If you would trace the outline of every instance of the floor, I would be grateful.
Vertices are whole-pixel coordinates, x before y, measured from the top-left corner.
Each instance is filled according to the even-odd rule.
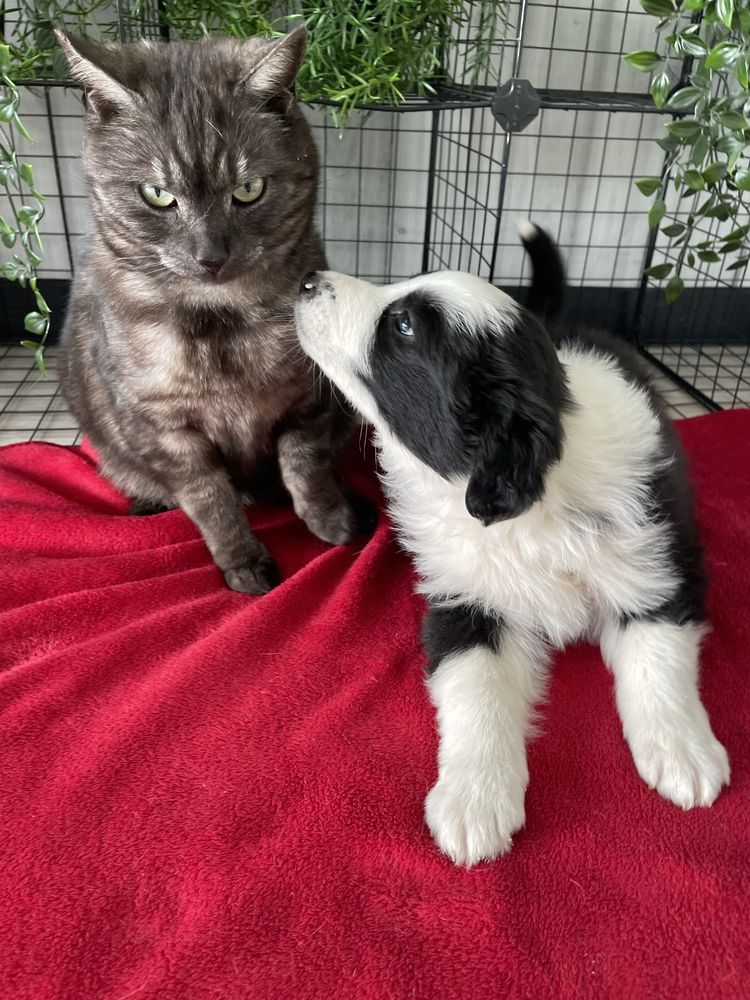
[[[689,345],[673,344],[650,347],[651,354],[674,372],[701,391],[723,408],[735,408],[750,405],[750,344],[712,344],[699,347]],[[683,391],[670,382],[679,394]]]
[[[73,417],[68,412],[57,382],[57,347],[49,347],[46,352],[47,376],[42,378],[35,366],[29,351],[19,346],[0,345],[0,446],[32,440],[70,445],[79,443],[82,436]],[[705,408],[664,376],[657,373],[656,383],[675,418],[694,416],[706,412]],[[728,368],[726,379],[733,379],[732,386],[737,387],[738,372]],[[750,406],[750,391],[747,398],[739,401]],[[682,363],[688,362],[683,348],[681,358]],[[669,364],[670,357],[665,352],[664,359]]]

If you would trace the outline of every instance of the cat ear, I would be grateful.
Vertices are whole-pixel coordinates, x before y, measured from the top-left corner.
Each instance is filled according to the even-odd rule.
[[[116,49],[94,43],[84,38],[76,38],[57,28],[55,33],[69,64],[72,75],[84,85],[89,107],[102,118],[111,117],[119,112],[132,109],[136,103],[136,94],[117,79],[118,75],[124,75],[122,59]]]
[[[286,97],[284,111],[288,110],[295,97],[295,79],[304,58],[307,46],[307,30],[302,26],[263,48],[247,74],[240,80],[239,87],[248,87],[257,93],[271,97],[278,96]]]

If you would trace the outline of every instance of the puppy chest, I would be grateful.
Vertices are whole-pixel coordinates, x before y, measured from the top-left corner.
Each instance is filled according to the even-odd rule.
[[[643,606],[665,583],[657,578],[655,589],[647,576],[655,573],[655,564],[648,554],[648,547],[632,538],[610,537],[573,529],[565,525],[536,525],[535,531],[521,523],[486,527],[463,520],[461,529],[433,526],[433,531],[413,532],[404,539],[413,554],[427,594],[460,597],[469,602],[488,604],[518,624],[545,633],[553,643],[562,645],[595,630],[606,612]]]

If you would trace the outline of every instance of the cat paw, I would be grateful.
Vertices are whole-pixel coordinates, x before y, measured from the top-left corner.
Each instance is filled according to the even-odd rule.
[[[278,568],[274,560],[270,556],[266,555],[261,557],[250,565],[245,567],[231,569],[224,571],[224,578],[231,590],[255,596],[261,596],[267,593],[280,583],[280,576]]]
[[[705,723],[689,728],[672,730],[665,728],[658,732],[639,734],[638,740],[631,740],[631,749],[638,772],[647,785],[666,799],[686,810],[699,806],[710,806],[730,779],[730,765],[726,751],[714,736],[706,719]]]
[[[166,500],[154,500],[139,498],[132,498],[130,508],[130,514],[133,516],[149,516],[165,512],[176,509],[177,505],[173,502]]]
[[[358,531],[357,521],[354,510],[342,496],[341,502],[334,506],[322,508],[307,508],[302,517],[310,532],[323,541],[335,546],[347,544],[355,537]]]
[[[512,845],[512,837],[525,823],[525,788],[519,782],[518,787],[501,788],[496,781],[482,782],[458,774],[441,776],[428,795],[425,804],[425,820],[434,840],[441,851],[459,865],[471,866],[481,861],[491,860],[508,852]]]

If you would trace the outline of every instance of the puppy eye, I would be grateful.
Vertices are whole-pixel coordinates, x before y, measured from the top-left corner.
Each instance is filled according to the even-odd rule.
[[[409,314],[408,312],[400,312],[392,315],[393,327],[396,332],[405,337],[413,337],[414,335]]]

